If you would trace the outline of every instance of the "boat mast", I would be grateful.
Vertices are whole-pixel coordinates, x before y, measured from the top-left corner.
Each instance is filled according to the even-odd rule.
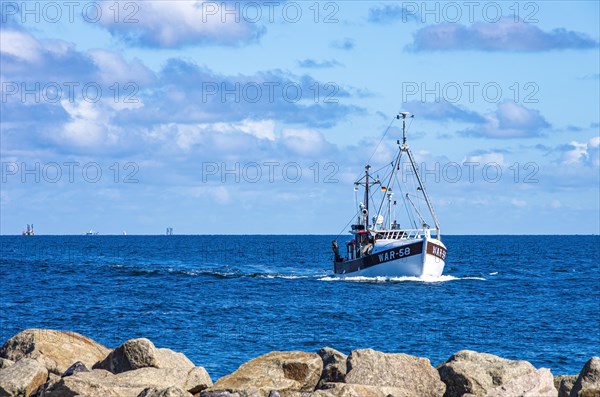
[[[414,118],[414,115],[410,114],[407,112],[401,112],[398,116],[397,114],[397,118],[398,120],[401,116],[402,117],[403,127],[403,146],[406,145],[406,140],[407,142],[406,135],[406,117],[409,116],[411,117],[409,118]]]
[[[389,191],[387,191],[388,203],[388,230],[392,228],[392,197],[393,193]]]
[[[403,124],[403,142],[401,146],[401,151],[406,152],[409,158],[412,168],[422,192],[430,212],[434,221],[437,235],[435,236],[439,239],[441,239],[439,223],[428,195],[419,173],[411,151],[406,141],[406,117],[412,118],[415,116],[407,112],[402,112],[397,116],[397,120],[398,119],[402,118]]]
[[[365,217],[365,230],[368,230],[369,226],[369,173],[370,165],[366,165],[365,168],[365,173],[366,177],[365,184],[365,208],[367,213]]]

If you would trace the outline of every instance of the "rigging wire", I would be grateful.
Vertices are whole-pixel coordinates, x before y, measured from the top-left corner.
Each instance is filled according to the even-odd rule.
[[[377,150],[381,144],[383,140],[387,134],[392,125],[396,119],[396,117],[394,117],[386,129],[384,133],[380,139],[375,149],[372,154],[369,158],[367,162],[367,164],[369,163],[375,154]]]
[[[412,116],[409,121],[409,124],[406,129],[407,131],[407,133],[410,128],[414,120],[414,119]]]
[[[412,180],[413,188],[416,193],[418,191],[415,180],[416,178],[413,174]],[[418,172],[419,172],[417,167],[415,163],[415,165],[416,171],[414,170],[412,171]],[[413,219],[413,222],[415,226],[415,228],[420,228],[416,226],[416,223]],[[418,209],[420,212],[420,205]]]
[[[389,124],[385,130],[378,143],[373,152],[367,161],[366,164],[369,164],[372,159],[377,151],[383,140],[389,131],[393,124],[396,119],[396,116],[394,116]],[[378,171],[373,171],[376,172]]]
[[[416,188],[416,184],[415,180],[417,175],[413,175],[412,180],[414,190],[415,188],[415,193],[419,191],[421,189]],[[421,196],[417,195],[418,194],[412,195],[416,198],[418,198],[426,201],[424,197],[425,194],[424,191],[421,191]],[[415,169],[413,171],[417,173],[421,173],[418,164],[415,163],[414,166]],[[421,201],[418,201],[415,210],[420,211],[422,211],[421,205]],[[407,128],[407,132],[409,130],[414,120],[412,117],[409,124]],[[408,207],[405,199],[404,202],[408,213]],[[416,228],[416,223],[413,217],[413,223]]]
[[[418,228],[416,224],[416,221],[413,213],[409,210],[407,202],[407,199],[406,199],[403,194],[403,200],[405,207],[406,210],[409,215],[409,221],[413,221],[412,222],[415,228]],[[416,177],[414,174],[411,179],[412,179],[413,188],[416,193],[417,190],[415,181]],[[408,133],[408,131],[412,125],[414,118],[410,118],[409,123],[409,124],[406,129]],[[420,172],[417,164],[414,164],[415,168],[416,168],[416,172]],[[409,194],[408,192],[407,190],[407,194]]]
[[[413,224],[417,229],[416,224],[416,223],[413,216],[412,217],[412,212],[409,210],[406,198],[404,192],[402,188],[402,184],[397,180],[397,175],[396,173],[395,180],[397,183],[401,193],[401,197],[406,211],[409,224]]]
[[[399,163],[399,162],[401,158],[402,152],[400,151],[396,158],[391,164],[392,168],[391,169],[391,174],[389,175],[389,179],[387,184],[386,187],[386,194],[383,195],[382,199],[377,212],[378,217],[381,213],[382,208],[386,198],[387,190],[391,188],[392,179],[395,174],[395,169]],[[385,175],[383,179],[388,179],[387,175]]]
[[[392,177],[393,175],[395,179],[395,168],[399,166],[402,152],[400,152],[398,156],[389,164],[383,166],[377,170],[373,171],[373,175],[374,174],[391,165],[392,166],[390,179],[386,187],[389,189]],[[395,116],[390,123],[384,132],[377,145],[375,149],[369,158],[366,164],[369,164],[391,127],[395,120],[399,117]],[[377,212],[377,216],[379,216],[383,207],[383,203],[385,202],[385,195],[384,195],[380,204]],[[414,120],[412,117],[406,130],[408,131],[410,128]],[[384,177],[384,180],[387,179],[387,173]],[[363,179],[361,178],[359,181]]]
[[[344,226],[335,238],[334,240],[336,240],[343,234],[345,229],[349,226],[351,222],[353,222],[355,215],[356,217],[359,213],[358,209],[355,214],[351,217],[347,224]]]
[[[355,204],[355,208],[358,208],[359,204],[358,203],[358,185],[355,185],[354,188]],[[357,221],[358,223],[358,219],[357,217]]]
[[[375,174],[389,166],[390,164],[386,164],[380,168],[371,172],[370,173],[371,177],[374,173]],[[360,182],[359,183],[365,178],[364,172],[362,175],[356,182]],[[390,163],[392,164],[394,163]]]
[[[419,199],[416,204],[416,210],[420,213],[424,212],[423,211],[422,206],[421,208],[422,201],[426,201],[424,197],[424,193],[422,189],[418,188],[416,188],[415,192],[414,197]],[[420,173],[420,169],[416,163],[415,165],[415,171],[416,173]],[[415,175],[413,178],[413,185],[417,186],[416,185],[415,181],[416,177]],[[421,217],[420,217],[422,222],[420,223],[426,223],[425,219]],[[419,190],[420,191],[420,195],[418,195]],[[415,205],[414,202],[413,205]]]

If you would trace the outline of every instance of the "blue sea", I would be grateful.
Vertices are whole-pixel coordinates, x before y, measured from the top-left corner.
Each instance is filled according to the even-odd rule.
[[[214,381],[254,357],[273,350],[294,350],[313,351],[327,345],[344,352],[368,347],[387,352],[401,352],[428,358],[435,366],[463,348],[492,353],[506,358],[527,360],[538,367],[549,367],[554,374],[577,374],[589,356],[600,354],[600,236],[445,236],[448,253],[445,275],[436,279],[399,278],[393,279],[333,278],[330,247],[331,236],[2,236],[0,270],[0,344],[27,327],[76,331],[113,348],[130,338],[147,337],[159,347],[167,347],[182,352],[198,365],[205,366]]]

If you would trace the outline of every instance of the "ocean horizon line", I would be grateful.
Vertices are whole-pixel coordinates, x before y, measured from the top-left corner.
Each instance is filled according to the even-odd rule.
[[[208,237],[213,236],[241,237],[264,236],[284,236],[288,237],[299,236],[348,236],[350,235],[345,233],[339,235],[335,234],[315,233],[288,233],[266,234],[255,233],[243,234],[223,234],[219,233],[211,234],[189,234],[185,233],[169,235],[164,234],[135,234],[131,233],[123,234],[104,234],[86,235],[85,233],[75,234],[37,234],[33,236],[23,236],[20,234],[0,234],[0,237],[20,236],[25,237],[42,237],[46,236],[59,237],[73,237],[77,236],[94,237],[129,237],[133,236],[138,237],[153,237],[162,236],[167,237],[186,236],[190,237],[197,236],[204,236]],[[497,236],[529,236],[533,237],[540,236],[600,236],[600,233],[596,234],[582,233],[550,234],[506,234],[502,233],[494,234],[443,234],[447,237],[462,236],[492,237]]]

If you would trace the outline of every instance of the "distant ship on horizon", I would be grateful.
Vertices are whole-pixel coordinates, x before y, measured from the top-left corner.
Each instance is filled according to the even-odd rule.
[[[22,235],[25,236],[31,236],[35,235],[34,230],[33,224],[27,224],[27,227],[25,231],[22,231]]]

